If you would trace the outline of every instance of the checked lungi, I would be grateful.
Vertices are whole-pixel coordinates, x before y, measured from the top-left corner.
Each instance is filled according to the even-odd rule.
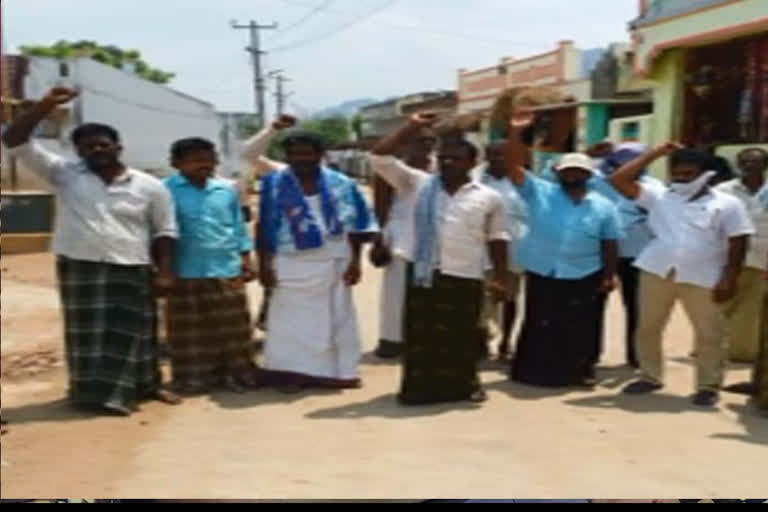
[[[138,403],[153,396],[161,384],[157,343],[154,330],[155,309],[151,289],[151,270],[149,266],[127,266],[75,260],[59,257],[57,261],[57,269],[65,326],[65,347],[69,376],[69,399],[78,406],[105,408],[126,414],[134,410]]]
[[[252,330],[245,285],[238,279],[185,279],[178,281],[168,298],[168,342],[174,382],[208,384],[217,378],[247,372],[253,368]]]

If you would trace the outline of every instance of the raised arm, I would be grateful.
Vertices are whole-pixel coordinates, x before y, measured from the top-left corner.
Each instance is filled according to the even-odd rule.
[[[79,93],[72,89],[57,87],[49,91],[47,95],[28,110],[21,115],[11,124],[3,135],[2,140],[7,148],[12,149],[28,143],[33,133],[39,124],[51,114],[56,108],[73,100]]]
[[[425,113],[418,113],[413,115],[407,124],[389,136],[381,140],[372,150],[372,154],[378,156],[393,156],[402,145],[419,133],[421,129],[432,126],[436,122],[437,118],[435,114]]]
[[[635,200],[640,196],[641,190],[638,180],[649,166],[657,160],[667,156],[683,148],[682,145],[676,142],[668,142],[631,161],[620,168],[611,176],[610,181],[613,187],[626,197]]]
[[[519,109],[513,114],[510,124],[506,154],[506,160],[508,175],[509,179],[518,186],[524,185],[526,178],[526,172],[525,167],[530,149],[523,141],[523,136],[526,131],[532,127],[536,117],[531,109]]]

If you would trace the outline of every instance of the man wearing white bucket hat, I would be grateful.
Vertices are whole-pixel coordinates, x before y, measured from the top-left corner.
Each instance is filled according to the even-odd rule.
[[[622,236],[617,208],[611,201],[588,189],[587,183],[595,174],[591,158],[584,154],[569,154],[564,156],[557,167],[558,184],[538,178],[524,169],[528,149],[523,142],[523,134],[533,125],[534,115],[528,111],[519,111],[512,119],[507,150],[508,175],[527,204],[529,229],[518,250],[518,260],[527,272],[525,319],[511,373],[512,379],[526,384],[551,387],[584,386],[591,387],[596,384],[595,365],[600,339],[599,326],[604,296],[614,289],[618,260],[618,241]]]

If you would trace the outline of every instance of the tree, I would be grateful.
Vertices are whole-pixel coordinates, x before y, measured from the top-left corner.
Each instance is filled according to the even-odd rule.
[[[140,52],[136,50],[125,50],[113,45],[101,45],[96,42],[84,40],[73,42],[61,40],[50,46],[41,45],[21,46],[22,55],[37,57],[45,57],[59,59],[67,59],[81,57],[86,57],[121,70],[127,64],[133,65],[136,75],[154,83],[167,84],[175,77],[174,73],[151,67],[148,63],[143,60]]]
[[[347,143],[350,141],[352,133],[349,120],[343,117],[335,117],[331,118],[310,120],[302,123],[301,129],[307,131],[317,133],[324,137],[329,148],[333,148]]]

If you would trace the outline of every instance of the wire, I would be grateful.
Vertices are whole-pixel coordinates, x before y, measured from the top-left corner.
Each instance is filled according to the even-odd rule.
[[[444,36],[486,43],[510,45],[535,49],[541,49],[543,45],[530,44],[532,43],[499,38],[490,38],[473,34],[443,29],[439,28],[423,27],[387,22],[383,21],[380,25],[385,25],[398,30],[406,30],[415,32],[428,33]],[[337,16],[346,16],[350,14],[348,11],[332,8],[327,8],[324,12]],[[307,2],[292,0],[280,0],[289,5],[305,7],[311,7]]]
[[[330,32],[291,44],[267,50],[270,52],[280,52],[295,49],[336,35],[352,27],[353,26],[363,22],[393,5],[398,0],[388,0],[365,13],[361,16],[353,19]]]
[[[328,8],[331,7],[335,0],[325,0],[324,2],[316,6],[305,15],[299,19],[283,28],[274,36],[270,38],[270,42],[275,40],[283,35],[288,31],[308,21],[315,16],[315,15]]]

